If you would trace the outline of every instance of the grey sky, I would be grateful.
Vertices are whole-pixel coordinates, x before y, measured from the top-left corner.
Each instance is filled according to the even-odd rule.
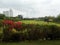
[[[8,8],[13,8],[15,16],[14,14],[15,17],[17,14],[18,13],[24,15],[24,17],[37,17],[41,16],[39,17],[51,15],[52,16],[57,16],[60,12],[60,0],[0,0],[0,12],[3,10],[8,10]]]

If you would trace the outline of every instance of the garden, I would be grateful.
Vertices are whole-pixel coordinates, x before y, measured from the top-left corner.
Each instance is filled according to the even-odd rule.
[[[60,24],[54,23],[53,22],[36,21],[36,20],[30,20],[28,21],[28,20],[25,21],[25,20],[22,20],[22,21],[17,21],[17,22],[11,20],[2,20],[2,21],[0,21],[0,42],[1,42],[1,45],[2,45],[3,42],[4,44],[9,45],[9,43],[12,43],[11,45],[14,45],[18,43],[18,45],[20,44],[23,45],[26,44],[26,45],[30,45],[30,44],[32,45],[40,45],[41,44],[41,45],[45,45],[46,44],[46,45],[48,44],[49,45],[50,43],[52,43],[51,45],[54,45],[54,40],[56,42],[56,44],[60,44],[60,43],[59,43],[60,41],[59,41],[60,40]],[[12,43],[12,42],[15,42],[15,43]],[[7,42],[7,44],[5,42]],[[43,43],[45,43],[43,44]],[[57,41],[56,41],[57,40]],[[53,42],[53,43],[52,42]],[[23,43],[24,43],[24,44]],[[32,43],[32,44],[31,43]],[[34,44],[35,43],[35,44]],[[49,43],[49,44],[48,43]]]

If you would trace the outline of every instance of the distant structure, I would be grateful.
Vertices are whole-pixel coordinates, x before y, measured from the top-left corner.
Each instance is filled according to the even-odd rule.
[[[5,16],[9,17],[9,11],[3,11],[3,14],[5,14]]]
[[[9,11],[3,11],[3,15],[4,13],[6,17],[13,17],[13,12],[11,8]]]
[[[23,19],[23,16],[21,15],[16,16],[20,19]]]

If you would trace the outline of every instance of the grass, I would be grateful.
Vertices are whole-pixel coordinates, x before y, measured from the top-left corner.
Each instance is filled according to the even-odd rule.
[[[52,22],[47,22],[43,21],[33,20],[22,20],[21,22],[25,23],[26,24],[34,24],[45,25],[55,25],[60,26],[60,24]]]
[[[51,40],[53,41],[34,41],[28,42],[30,41],[21,42],[17,42],[15,43],[16,42],[10,43],[0,43],[0,45],[60,45],[60,40],[53,40],[55,41]]]

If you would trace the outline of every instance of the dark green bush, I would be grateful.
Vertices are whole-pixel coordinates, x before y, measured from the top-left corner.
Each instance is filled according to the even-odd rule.
[[[21,32],[21,30],[18,33],[15,33],[8,36],[7,34],[7,37],[5,35],[4,40],[6,41],[7,38],[7,41],[24,41],[24,40],[29,40],[30,41],[30,40],[38,40],[41,39],[43,40],[46,39],[46,40],[56,40],[56,39],[60,39],[60,26],[57,26],[57,25],[49,25],[48,23],[47,25],[38,25],[38,24],[24,24]],[[6,38],[5,38],[6,37]]]

